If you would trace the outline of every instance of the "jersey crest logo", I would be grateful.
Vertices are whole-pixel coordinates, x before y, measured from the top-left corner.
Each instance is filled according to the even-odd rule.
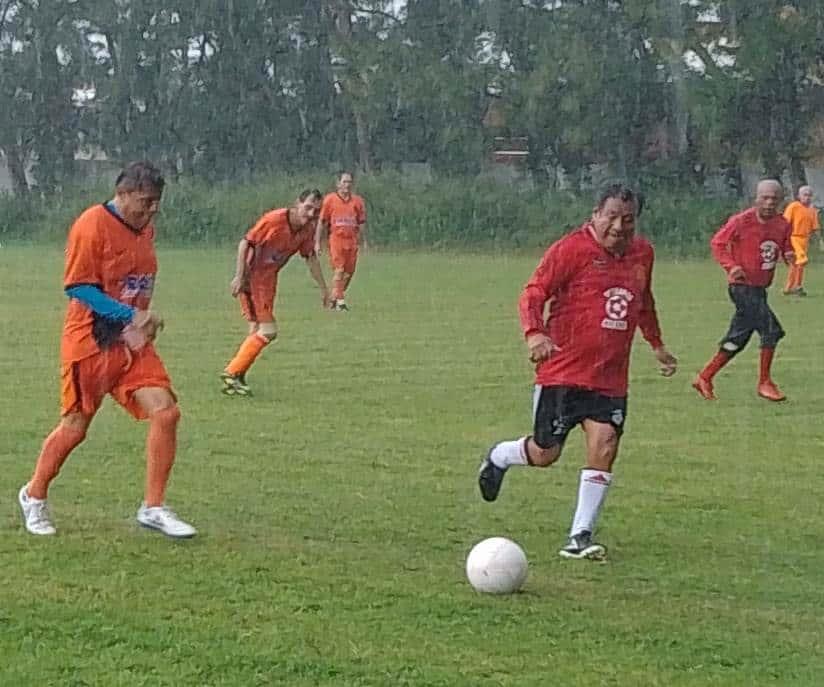
[[[626,331],[628,327],[627,317],[629,313],[629,303],[634,299],[634,295],[628,290],[622,287],[614,287],[605,291],[603,294],[606,299],[605,304],[605,310],[607,317],[602,320],[601,325],[602,328],[621,331]]]
[[[771,240],[768,240],[761,243],[760,246],[761,270],[771,270],[775,269],[777,262],[779,250],[779,247],[777,243]]]

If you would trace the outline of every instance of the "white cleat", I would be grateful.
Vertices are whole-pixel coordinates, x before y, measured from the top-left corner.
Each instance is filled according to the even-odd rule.
[[[179,518],[176,513],[166,506],[147,507],[144,502],[141,506],[137,514],[137,520],[140,525],[144,527],[157,530],[170,537],[175,538],[190,538],[196,535],[196,529],[192,526]]]
[[[18,501],[20,506],[25,527],[29,533],[36,535],[52,535],[56,534],[56,530],[51,519],[46,499],[36,499],[29,496],[27,491],[28,483],[20,489],[18,496]]]

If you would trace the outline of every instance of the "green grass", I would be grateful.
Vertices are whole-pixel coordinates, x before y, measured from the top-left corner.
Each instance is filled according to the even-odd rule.
[[[482,503],[474,480],[478,458],[491,442],[529,430],[531,375],[517,327],[516,299],[537,258],[410,254],[365,256],[351,292],[351,314],[324,313],[301,261],[290,264],[282,278],[277,309],[282,335],[252,370],[253,399],[227,399],[218,393],[217,373],[243,337],[244,326],[228,291],[232,251],[163,250],[156,304],[168,323],[158,345],[176,384],[184,414],[169,501],[201,530],[197,539],[180,544],[135,528],[133,517],[142,492],[144,428],[108,401],[50,493],[60,535],[43,541],[24,534],[14,500],[57,413],[57,351],[63,308],[60,250],[8,247],[0,250],[3,397],[0,463],[4,507],[0,513],[0,685],[181,686],[290,685],[458,687],[556,685],[696,686],[820,685],[823,672],[821,602],[824,481],[817,472],[822,448],[824,277],[813,267],[808,278],[811,298],[787,301],[775,289],[772,300],[789,334],[778,353],[775,373],[792,402],[773,406],[754,397],[757,349],[748,350],[717,378],[718,404],[703,403],[688,386],[692,374],[713,351],[731,313],[719,271],[707,262],[661,263],[656,271],[657,296],[667,341],[683,366],[672,380],[660,379],[643,342],[634,355],[628,427],[599,535],[611,552],[607,564],[562,561],[556,556],[570,519],[582,456],[581,434],[572,434],[561,465],[547,471],[512,471],[496,504]],[[475,541],[490,535],[511,536],[527,550],[531,573],[522,593],[504,598],[479,596],[464,582],[464,558]]]

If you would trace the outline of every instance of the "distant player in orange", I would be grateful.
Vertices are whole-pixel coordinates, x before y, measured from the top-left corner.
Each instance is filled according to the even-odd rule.
[[[341,311],[349,311],[345,300],[345,292],[355,271],[358,257],[358,242],[360,238],[366,248],[365,228],[366,222],[366,212],[363,198],[353,193],[354,175],[348,171],[341,171],[338,176],[335,193],[330,193],[324,198],[318,223],[315,250],[320,254],[325,232],[329,234],[329,255],[333,272],[331,309]]]
[[[322,193],[318,190],[304,190],[291,207],[272,210],[263,215],[238,244],[236,272],[231,282],[231,295],[239,299],[243,315],[249,323],[249,334],[221,375],[224,394],[248,396],[250,392],[245,375],[265,347],[277,337],[277,324],[274,315],[274,305],[279,271],[295,253],[299,253],[306,259],[309,270],[320,290],[324,309],[329,304],[329,294],[315,249],[316,222],[321,205]]]
[[[35,535],[53,535],[56,531],[46,502],[48,487],[71,452],[84,440],[90,424],[105,396],[109,394],[136,419],[148,419],[147,465],[144,501],[137,513],[137,523],[176,538],[191,537],[197,532],[165,505],[165,489],[176,454],[176,434],[180,413],[167,373],[151,342],[163,321],[149,309],[157,272],[153,219],[158,210],[165,181],[151,162],[134,162],[125,167],[116,180],[114,199],[84,211],[70,229],[65,254],[64,290],[69,299],[61,343],[61,421],[44,442],[31,480],[20,489],[18,498],[26,530]]]
[[[812,205],[813,193],[811,187],[806,185],[799,188],[797,200],[790,203],[784,210],[784,217],[790,224],[792,228],[791,241],[796,259],[790,266],[786,283],[783,291],[785,295],[807,296],[806,292],[802,285],[805,266],[808,262],[808,247],[810,236],[820,229],[818,210]]]

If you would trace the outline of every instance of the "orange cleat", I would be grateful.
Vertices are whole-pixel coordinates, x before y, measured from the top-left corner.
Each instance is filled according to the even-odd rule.
[[[718,399],[714,394],[714,390],[712,382],[704,377],[699,373],[692,382],[692,386],[704,399],[713,401]]]
[[[763,398],[775,402],[786,401],[786,395],[777,387],[773,381],[767,380],[758,384],[757,391],[758,395]]]

